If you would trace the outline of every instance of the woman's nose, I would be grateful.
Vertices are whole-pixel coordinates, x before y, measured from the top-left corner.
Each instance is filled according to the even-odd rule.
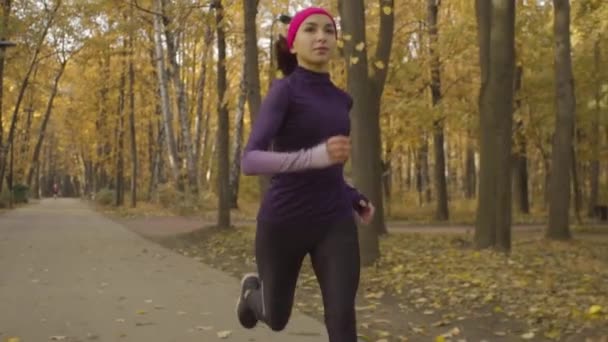
[[[316,36],[316,40],[321,41],[326,41],[327,39],[327,33],[322,30],[318,30]]]

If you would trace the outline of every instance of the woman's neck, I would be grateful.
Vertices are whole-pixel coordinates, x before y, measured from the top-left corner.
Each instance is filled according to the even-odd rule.
[[[329,71],[329,65],[328,63],[322,64],[316,64],[308,63],[302,60],[298,59],[298,65],[304,69],[315,72],[320,73],[328,73]]]

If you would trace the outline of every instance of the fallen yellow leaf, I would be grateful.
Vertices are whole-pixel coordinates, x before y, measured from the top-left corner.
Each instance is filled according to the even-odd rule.
[[[449,335],[451,337],[458,336],[460,333],[460,329],[458,327],[454,327],[452,330],[449,331],[447,335]]]
[[[381,299],[384,295],[385,294],[384,291],[378,291],[380,292],[370,293],[365,295],[365,298],[368,299]]]
[[[386,324],[390,324],[391,322],[390,320],[384,319],[376,319],[375,318],[374,323],[382,324],[382,323]]]
[[[360,42],[360,43],[355,46],[357,47],[355,47],[357,51],[363,51],[365,47],[365,43],[364,42]]]
[[[384,6],[383,9],[384,14],[386,15],[390,15],[392,12],[392,8],[389,6]]]
[[[603,309],[601,306],[597,305],[592,305],[589,309],[588,311],[589,315],[595,315],[601,313]]]
[[[550,339],[554,339],[556,340],[560,338],[561,334],[559,330],[555,329],[548,331],[544,333],[544,336]]]
[[[378,332],[377,330],[378,336],[378,337],[382,338],[391,336],[390,332],[386,331],[379,330]]]
[[[217,332],[217,336],[222,339],[224,339],[228,338],[231,334],[232,332],[228,330],[224,330],[226,331],[221,331]]]
[[[20,338],[16,337],[12,337],[8,338],[7,342],[20,342]]]
[[[521,334],[521,338],[526,339],[524,340],[529,340],[534,338],[535,336],[534,332],[529,332],[527,333],[526,333],[522,335]]]

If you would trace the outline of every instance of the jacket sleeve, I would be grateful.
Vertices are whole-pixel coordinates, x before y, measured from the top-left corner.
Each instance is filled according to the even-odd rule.
[[[261,105],[259,112],[244,150],[241,162],[242,173],[248,175],[286,173],[309,169],[324,168],[332,164],[326,149],[325,142],[311,148],[292,152],[279,152],[269,151],[270,145],[280,128],[288,111],[289,91],[289,86],[286,78],[273,82],[267,95]]]
[[[345,180],[344,181],[344,185],[349,195],[351,202],[352,207],[357,213],[361,213],[362,209],[363,211],[363,206],[361,206],[360,202],[362,199],[365,203],[369,203],[369,199],[364,195],[360,193],[357,189],[352,186]]]

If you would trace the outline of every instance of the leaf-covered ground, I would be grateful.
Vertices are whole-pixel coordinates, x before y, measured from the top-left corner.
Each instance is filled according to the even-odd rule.
[[[489,251],[478,251],[468,248],[467,237],[432,234],[393,234],[381,240],[382,257],[375,266],[363,269],[357,305],[359,329],[362,339],[369,341],[508,341],[521,340],[604,341],[608,333],[608,227],[577,232],[575,241],[566,243],[548,242],[537,236],[529,234],[515,239],[512,253],[509,257]],[[254,229],[247,227],[224,231],[205,230],[162,241],[165,245],[238,276],[254,269],[253,246]],[[322,319],[323,310],[320,293],[308,259],[306,260],[299,281],[296,297],[296,309]]]

